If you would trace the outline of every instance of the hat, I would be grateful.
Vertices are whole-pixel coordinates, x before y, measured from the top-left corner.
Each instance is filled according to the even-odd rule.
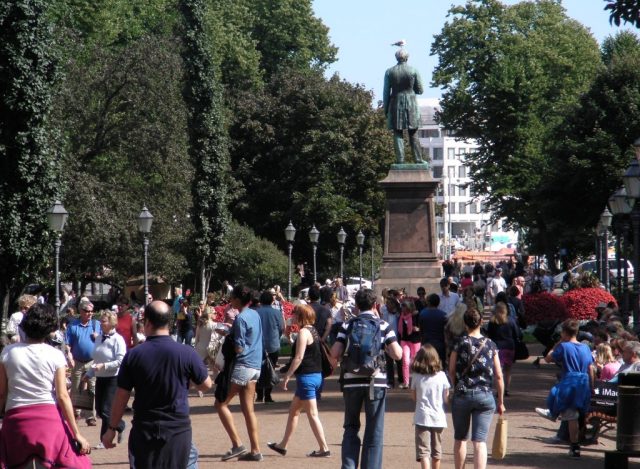
[[[80,300],[78,308],[80,309],[78,310],[86,310],[93,311],[94,306],[92,302],[86,297],[82,297]]]
[[[600,309],[603,308],[601,309],[607,308],[607,304],[603,302],[599,302],[597,306],[596,305],[596,309]]]

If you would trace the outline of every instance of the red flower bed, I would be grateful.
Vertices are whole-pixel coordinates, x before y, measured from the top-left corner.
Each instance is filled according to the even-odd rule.
[[[539,293],[523,295],[526,322],[528,325],[535,324],[541,321],[548,320],[554,320],[558,319],[563,320],[569,317],[567,309],[560,297],[547,292],[541,292]]]
[[[214,307],[215,314],[213,320],[216,322],[224,322],[225,312],[229,306],[229,304],[223,304]],[[287,301],[282,302],[284,316],[286,321],[292,317],[293,304]],[[295,326],[295,330],[297,330],[297,326]]]
[[[569,318],[583,320],[596,319],[596,314],[595,307],[601,302],[608,303],[612,301],[615,303],[615,299],[611,294],[604,290],[599,288],[578,288],[566,292],[561,299],[567,310]]]

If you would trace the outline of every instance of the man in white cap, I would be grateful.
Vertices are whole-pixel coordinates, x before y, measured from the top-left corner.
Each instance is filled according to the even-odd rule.
[[[82,297],[78,303],[79,319],[72,320],[67,328],[66,341],[68,345],[68,361],[72,367],[72,384],[71,391],[72,401],[74,404],[80,391],[81,377],[91,368],[95,339],[101,332],[100,322],[92,318],[94,306],[87,297]],[[81,410],[80,417],[86,419],[87,425],[92,426],[96,425],[95,409],[89,410]],[[95,377],[88,382],[88,391],[94,394],[95,390]]]

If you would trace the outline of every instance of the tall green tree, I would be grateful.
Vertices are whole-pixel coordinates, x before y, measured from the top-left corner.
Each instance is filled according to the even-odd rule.
[[[217,73],[207,46],[207,37],[205,28],[206,4],[205,0],[180,0],[180,10],[184,20],[183,45],[182,54],[186,78],[183,92],[188,111],[189,154],[196,173],[192,186],[192,195],[193,201],[192,220],[195,230],[195,244],[197,257],[203,269],[213,268],[223,248],[225,233],[229,222],[228,201],[227,193],[229,160],[227,132],[224,125],[224,114],[221,87],[217,80]]]
[[[150,271],[172,281],[179,280],[188,270],[189,247],[187,241],[192,231],[189,215],[191,204],[190,188],[194,173],[188,155],[186,108],[181,95],[183,71],[178,45],[173,41],[151,36],[114,48],[82,43],[76,46],[80,59],[69,61],[65,70],[66,80],[56,101],[55,116],[57,124],[65,136],[64,180],[67,191],[65,203],[70,215],[64,238],[63,272],[71,279],[82,281],[98,280],[122,287],[126,278],[142,274],[142,242],[136,226],[136,218],[145,203],[154,216],[150,253]]]
[[[602,67],[597,43],[584,26],[566,16],[561,4],[555,1],[524,2],[508,7],[496,0],[476,0],[450,10],[450,19],[434,40],[430,51],[440,59],[433,76],[433,84],[443,89],[442,110],[437,117],[444,127],[455,130],[459,137],[476,139],[479,150],[466,158],[471,170],[473,193],[486,195],[487,204],[497,217],[505,217],[512,223],[522,226],[537,224],[544,231],[542,210],[539,203],[546,196],[539,191],[541,184],[554,170],[553,147],[556,143],[552,138],[557,127]]]
[[[45,265],[52,255],[51,238],[47,232],[46,211],[61,194],[58,142],[50,124],[50,113],[59,73],[51,25],[47,20],[46,15],[49,4],[48,0],[26,0],[19,2],[0,2],[0,260],[0,313],[6,315],[11,301],[27,281]]]
[[[626,23],[630,23],[640,28],[640,2],[637,0],[604,0],[607,4],[604,9],[610,11],[610,22],[619,27],[622,22]]]
[[[232,168],[237,185],[233,190],[235,199],[231,207],[236,219],[254,229],[256,233],[286,248],[283,230],[291,219],[298,230],[294,255],[306,260],[310,259],[311,247],[307,234],[314,223],[321,233],[318,251],[320,269],[330,275],[336,272],[337,233],[342,225],[350,232],[347,249],[355,244],[355,233],[359,228],[368,233],[378,233],[384,210],[384,195],[377,183],[386,173],[393,159],[392,143],[385,128],[383,112],[371,108],[371,93],[336,77],[326,80],[319,71],[304,72],[290,69],[276,74],[262,92],[248,92],[240,95],[236,104],[236,118],[230,130],[232,141]]]
[[[551,238],[560,246],[571,249],[575,252],[590,252],[593,248],[590,236],[611,194],[622,185],[622,175],[634,155],[633,144],[640,134],[640,39],[631,33],[626,32],[606,39],[602,45],[603,58],[607,63],[558,130],[554,139],[558,144],[555,155],[556,171],[543,185],[541,189],[548,196],[544,198],[545,218],[551,231]]]

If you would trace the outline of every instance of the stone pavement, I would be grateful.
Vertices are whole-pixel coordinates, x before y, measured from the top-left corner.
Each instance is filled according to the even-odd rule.
[[[281,457],[266,446],[267,441],[279,441],[283,433],[292,392],[274,391],[275,404],[256,404],[261,446],[265,461],[258,463],[232,461],[220,463],[220,456],[229,449],[230,443],[213,408],[213,398],[210,393],[199,399],[194,392],[190,400],[195,442],[200,453],[199,465],[201,469],[232,467],[276,468],[280,469],[312,466],[319,469],[340,467],[340,446],[342,435],[342,420],[343,402],[335,378],[331,378],[319,407],[328,443],[332,452],[332,458],[311,460],[304,455],[317,447],[305,415],[301,415],[298,428],[289,446],[287,457]],[[603,468],[604,450],[615,449],[615,430],[601,437],[598,445],[582,446],[582,459],[572,460],[567,456],[568,446],[546,444],[543,439],[553,436],[558,425],[537,416],[533,409],[544,405],[546,394],[555,381],[556,366],[544,364],[539,371],[532,366],[533,357],[526,361],[515,364],[510,397],[506,398],[507,415],[509,424],[508,454],[503,461],[489,460],[489,467],[563,469],[578,468],[582,469]],[[414,431],[412,424],[413,403],[407,390],[390,390],[387,399],[384,447],[384,468],[420,468],[415,460]],[[94,450],[91,455],[95,467],[127,468],[126,445],[110,450]],[[453,432],[449,415],[449,428],[444,431],[442,469],[453,467]],[[238,429],[244,443],[248,446],[245,427],[238,404],[232,406]],[[99,427],[85,427],[81,421],[81,429],[91,441],[97,443]],[[633,460],[628,467],[640,469],[640,460]],[[530,346],[531,352],[540,352],[541,347]],[[490,452],[493,427],[488,445]],[[126,416],[128,428],[131,415]],[[467,468],[473,467],[468,460]]]

